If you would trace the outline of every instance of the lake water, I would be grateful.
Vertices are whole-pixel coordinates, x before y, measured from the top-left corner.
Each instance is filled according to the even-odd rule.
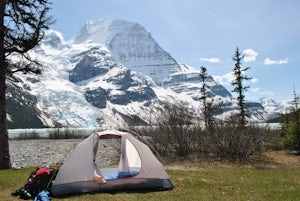
[[[45,137],[49,136],[50,133],[58,132],[63,133],[68,132],[83,135],[90,135],[93,131],[104,130],[98,127],[96,129],[96,127],[94,128],[54,128],[37,128],[19,129],[8,129],[8,134],[10,138],[17,137],[21,135],[22,134],[26,134],[31,135],[29,134],[35,133],[39,134],[41,137]]]
[[[57,132],[58,128],[36,128],[32,129],[9,129],[8,132],[10,138],[17,137],[21,135],[22,134],[27,134],[29,135],[33,133],[36,133],[43,137],[47,137],[50,133]],[[105,128],[98,127],[94,127],[92,128],[59,128],[59,132],[63,133],[65,132],[69,132],[82,135],[89,135],[94,131],[98,131],[105,130]],[[280,129],[280,123],[259,123],[258,126],[260,127],[264,127],[272,130],[276,130]]]

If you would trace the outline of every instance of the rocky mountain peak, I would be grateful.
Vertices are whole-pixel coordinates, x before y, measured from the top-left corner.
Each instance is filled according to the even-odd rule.
[[[93,21],[87,21],[72,40],[72,42],[77,44],[84,43],[94,43],[109,44],[111,39],[116,35],[125,31],[133,27],[137,26],[142,27],[136,23],[130,22],[124,20],[104,19],[99,19],[101,20]]]
[[[180,67],[174,58],[172,58],[170,54],[160,47],[150,33],[142,26],[140,24],[123,20],[102,19],[97,21],[90,21],[85,24],[71,41],[76,44],[85,43],[100,43],[106,45],[109,50],[116,61],[123,64],[130,69],[144,74],[151,77],[158,85],[161,85],[163,80],[167,78],[171,73],[180,71]]]

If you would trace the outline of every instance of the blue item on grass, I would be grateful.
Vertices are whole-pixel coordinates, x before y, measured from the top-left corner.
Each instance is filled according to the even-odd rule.
[[[41,193],[40,191],[36,197],[35,197],[34,201],[51,201],[51,198],[49,196],[49,192],[47,191],[41,191]]]
[[[118,179],[122,179],[130,177],[134,177],[134,176],[138,175],[139,172],[135,171],[131,171],[133,172],[116,172],[107,174],[103,174],[103,176],[105,180]]]

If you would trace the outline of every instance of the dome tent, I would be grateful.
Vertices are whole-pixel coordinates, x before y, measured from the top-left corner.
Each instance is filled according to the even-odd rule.
[[[153,190],[168,190],[173,188],[174,186],[168,175],[161,164],[151,151],[148,146],[141,142],[128,132],[124,132],[113,130],[107,130],[102,132],[95,132],[86,139],[77,145],[70,153],[66,161],[60,169],[52,185],[52,192],[54,196],[58,196],[73,193],[96,192],[106,192],[126,190],[142,190],[146,189]],[[96,163],[96,156],[98,149],[99,139],[117,137],[121,138],[121,150],[119,166],[115,172],[112,172],[100,167]]]

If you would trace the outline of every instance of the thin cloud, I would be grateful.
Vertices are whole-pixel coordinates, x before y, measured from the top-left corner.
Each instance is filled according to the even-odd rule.
[[[218,58],[199,58],[203,61],[204,61],[212,63],[219,63],[222,61]]]
[[[252,78],[251,81],[252,83],[256,83],[260,80],[256,78]]]
[[[222,85],[226,85],[228,86],[232,85],[232,83],[235,78],[235,77],[232,72],[229,72],[229,73],[222,75],[217,75],[213,76],[213,79],[218,83]],[[250,81],[250,82],[255,83],[259,82],[259,79],[255,78],[252,78]]]
[[[273,96],[276,94],[274,92],[270,91],[262,91],[261,88],[257,87],[258,88],[250,88],[250,92],[251,91],[254,93],[264,96]]]
[[[248,48],[250,49],[246,49],[243,51],[244,57],[244,61],[247,62],[255,61],[257,56],[258,56],[258,53],[253,50],[254,49]]]
[[[269,65],[278,64],[276,65],[287,64],[288,62],[288,58],[287,58],[283,60],[271,60],[270,58],[266,58],[264,61],[264,65]]]
[[[232,72],[228,73],[224,75],[221,75],[213,76],[214,80],[218,83],[222,85],[227,85],[227,86],[231,85],[231,84],[234,79],[234,74],[233,76]]]
[[[258,87],[254,88],[250,88],[250,92],[251,91],[255,93],[259,93],[261,89]]]
[[[259,94],[269,96],[273,96],[276,94],[274,92],[270,91],[263,91]]]

